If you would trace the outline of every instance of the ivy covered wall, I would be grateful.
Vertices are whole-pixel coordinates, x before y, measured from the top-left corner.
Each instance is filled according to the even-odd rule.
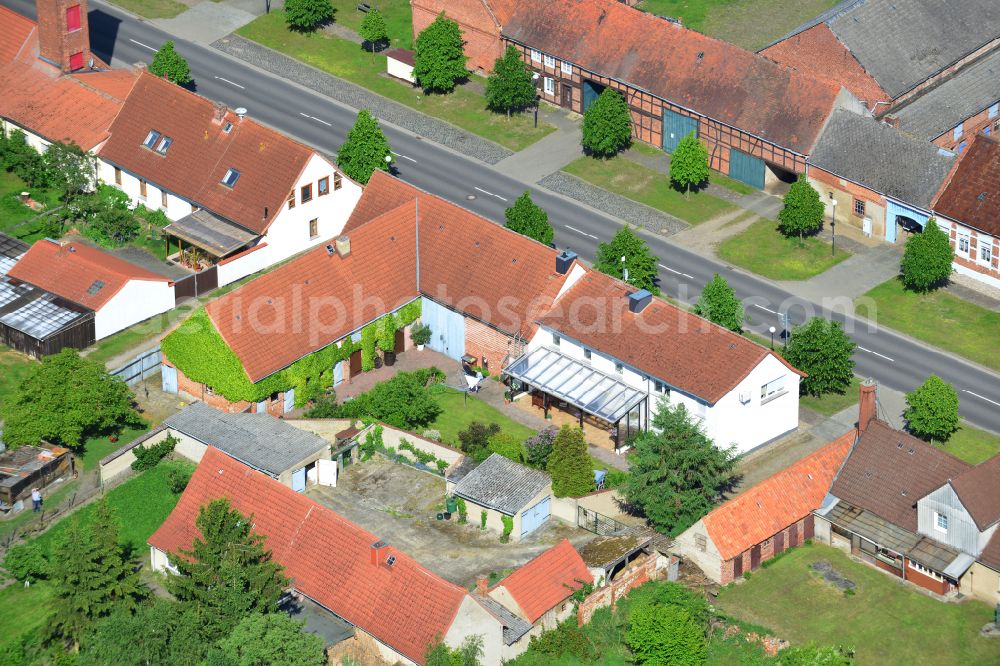
[[[255,383],[250,381],[239,359],[220,335],[204,309],[200,309],[161,341],[161,349],[167,360],[193,381],[204,384],[231,402],[244,401],[257,402],[275,393],[295,388],[295,405],[300,407],[323,394],[333,381],[333,368],[338,362],[346,360],[359,348],[362,352],[362,368],[364,372],[374,368],[377,350],[393,351],[396,331],[412,323],[420,316],[422,302],[418,299],[362,327],[359,342],[353,342],[349,336],[302,358],[291,365]]]

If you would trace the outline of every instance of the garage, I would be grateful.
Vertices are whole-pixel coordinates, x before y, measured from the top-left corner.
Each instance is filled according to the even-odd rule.
[[[545,497],[544,499],[528,509],[521,514],[521,532],[520,537],[522,538],[539,528],[550,516],[550,497]]]

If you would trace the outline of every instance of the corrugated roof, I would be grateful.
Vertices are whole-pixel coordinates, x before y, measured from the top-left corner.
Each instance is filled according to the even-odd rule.
[[[504,588],[518,605],[527,621],[534,623],[544,614],[571,596],[574,592],[585,584],[593,584],[593,578],[582,558],[570,542],[564,539],[556,545],[540,554],[499,582],[491,589]]]
[[[938,147],[926,141],[915,139],[880,121],[845,110],[836,110],[824,130],[808,160],[810,164],[903,202],[923,208],[929,208],[932,200],[948,173],[955,158],[941,154]]]
[[[461,479],[454,488],[454,493],[465,499],[512,516],[524,509],[530,501],[551,485],[551,478],[543,472],[514,462],[499,454],[493,453],[472,471]]]
[[[377,565],[372,563],[372,545],[381,539],[305,496],[209,447],[174,510],[148,541],[151,546],[170,554],[190,547],[195,537],[200,537],[195,524],[200,507],[214,499],[227,498],[235,509],[252,519],[255,532],[265,537],[265,547],[272,552],[273,560],[282,565],[292,587],[419,664],[423,662],[426,649],[437,638],[446,635],[468,593],[417,564],[411,557],[389,545],[380,550]],[[386,563],[389,555],[396,557],[391,567]]]
[[[932,204],[935,211],[959,222],[995,236],[1000,236],[1000,142],[995,138],[979,134],[974,137],[953,168],[940,192]]]

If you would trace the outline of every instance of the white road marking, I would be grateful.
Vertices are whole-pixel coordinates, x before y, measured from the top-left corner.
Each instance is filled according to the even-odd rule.
[[[573,231],[596,240],[599,240],[598,237],[570,226],[571,225],[564,224],[565,227]]]
[[[962,391],[980,399],[990,403],[999,407],[1000,407],[1000,403],[985,397],[981,395],[965,389],[962,390]]]
[[[763,306],[758,304],[752,304],[754,308],[755,307],[773,314],[778,315],[781,313]]]
[[[214,76],[214,78],[221,81],[241,89],[245,89],[245,86],[239,84],[225,78],[217,76]]]
[[[499,199],[506,202],[508,200],[501,196],[485,190],[478,187],[473,188],[483,193],[488,195]]]
[[[323,124],[328,126],[332,126],[332,124],[325,121],[305,113],[299,111],[299,115],[305,118],[311,119],[315,121]]]
[[[660,267],[673,273],[691,279],[695,279],[690,274],[684,273],[671,268],[667,266],[662,264],[658,264]]]
[[[403,155],[394,151],[390,151],[392,154],[403,159],[405,159],[415,163],[418,161],[414,159],[405,155]]]
[[[133,39],[129,39],[129,41],[139,46],[147,49],[155,53],[158,50],[145,44],[137,41]]]
[[[877,352],[868,349],[860,346],[856,347],[862,351],[869,353],[882,358],[890,362],[894,362],[894,359]]]

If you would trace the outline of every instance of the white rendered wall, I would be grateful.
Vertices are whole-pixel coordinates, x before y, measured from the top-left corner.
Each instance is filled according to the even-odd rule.
[[[499,621],[472,598],[470,594],[465,594],[454,619],[443,639],[444,643],[450,647],[455,648],[460,647],[467,637],[474,636],[480,636],[483,640],[483,656],[481,662],[484,666],[499,666],[502,662],[503,641],[502,636],[502,626]]]
[[[133,207],[141,204],[151,210],[161,210],[172,221],[176,221],[190,214],[195,209],[190,202],[172,193],[167,192],[167,207],[162,205],[162,189],[152,182],[147,181],[146,197],[140,196],[140,176],[125,170],[121,170],[121,185],[115,183],[115,166],[102,159],[98,159],[98,180],[108,185],[114,186],[127,194]]]
[[[125,328],[173,308],[175,304],[174,286],[166,281],[142,280],[134,279],[129,281],[118,293],[95,313],[95,338],[99,340]]]

